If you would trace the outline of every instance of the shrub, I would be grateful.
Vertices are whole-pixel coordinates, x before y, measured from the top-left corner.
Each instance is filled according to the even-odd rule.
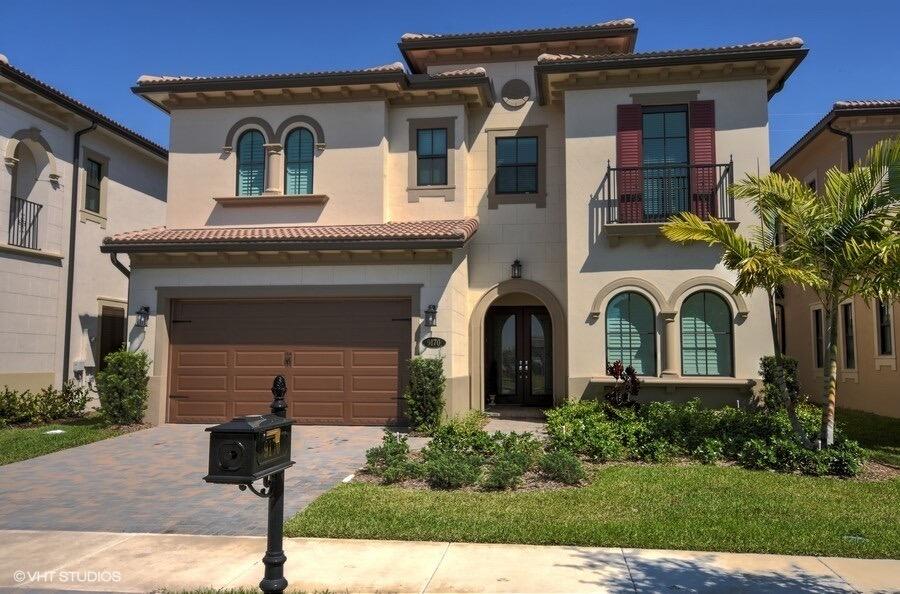
[[[28,424],[75,418],[83,415],[89,399],[89,391],[87,387],[80,386],[71,380],[67,380],[59,391],[50,385],[36,394],[28,390],[20,391],[12,390],[6,385],[0,393],[0,425],[9,424]]]
[[[130,351],[123,349],[107,355],[105,359],[106,367],[97,374],[97,385],[100,404],[100,413],[108,422],[116,424],[127,424],[140,423],[146,410],[149,393],[148,388],[149,378],[148,374],[150,361],[147,353],[140,351]]]
[[[497,455],[488,469],[481,483],[484,488],[495,490],[503,490],[513,488],[518,485],[526,469],[521,463],[523,461],[514,454],[506,453]]]
[[[494,453],[495,443],[489,434],[482,429],[458,424],[445,424],[436,429],[429,444],[423,450],[423,454],[426,459],[433,453],[455,452],[483,460]]]
[[[798,360],[794,358],[783,356],[779,358],[772,356],[763,356],[760,361],[760,373],[763,379],[764,395],[764,404],[766,408],[773,411],[783,408],[787,404],[784,400],[785,396],[793,402],[798,402],[801,388],[798,372]],[[787,394],[782,393],[779,387],[782,383],[786,389]]]
[[[616,407],[637,406],[630,398],[638,395],[641,387],[641,382],[637,376],[636,371],[631,365],[626,367],[618,360],[612,363],[607,362],[607,374],[611,376],[615,379],[615,383],[606,390],[605,399],[611,404]]]
[[[539,463],[541,474],[548,479],[566,484],[573,485],[578,484],[586,478],[586,474],[582,463],[572,452],[564,450],[556,450],[545,453]]]
[[[420,475],[419,465],[409,458],[410,452],[407,437],[386,429],[380,446],[373,447],[366,451],[366,470],[376,476],[380,477],[383,483],[390,484]]]
[[[776,456],[773,448],[763,440],[753,438],[744,443],[739,455],[739,460],[742,465],[748,468],[755,469],[768,469],[774,467],[776,463]]]
[[[723,444],[720,440],[713,438],[705,438],[692,452],[692,457],[703,464],[713,464],[720,460],[723,456],[723,452],[724,448]]]
[[[667,441],[660,439],[654,439],[639,446],[637,453],[637,457],[644,462],[657,463],[664,463],[672,460],[672,458],[682,453],[675,445]]]
[[[425,460],[423,469],[426,480],[432,488],[451,489],[456,489],[476,483],[480,473],[480,466],[477,460],[460,452],[448,451],[433,451],[431,456]]]
[[[445,406],[444,395],[445,379],[442,360],[433,358],[415,357],[410,362],[409,384],[404,394],[407,416],[411,426],[418,431],[429,433],[438,427]]]
[[[501,459],[515,464],[521,467],[523,472],[532,469],[540,458],[543,448],[541,443],[530,433],[525,432],[519,433],[514,432],[508,433],[502,433],[498,431],[491,438],[493,442],[493,451],[495,463]]]
[[[864,452],[862,448],[856,441],[850,440],[843,440],[843,441],[821,452],[827,462],[828,472],[837,476],[852,477],[859,473],[865,458]]]
[[[599,421],[588,425],[585,429],[585,446],[582,453],[599,462],[604,462],[622,459],[625,455],[625,449],[622,443],[622,437],[615,424],[607,421]]]

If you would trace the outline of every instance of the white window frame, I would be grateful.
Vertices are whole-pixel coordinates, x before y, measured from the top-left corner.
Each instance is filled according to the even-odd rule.
[[[873,314],[873,342],[874,364],[876,371],[886,366],[893,371],[897,371],[897,350],[896,331],[895,316],[893,315],[894,303],[889,304],[891,313],[889,330],[892,340],[892,347],[893,353],[889,355],[883,355],[879,354],[880,343],[879,338],[879,330],[880,328],[878,310],[878,300],[873,298],[871,306]]]
[[[855,304],[853,299],[848,299],[841,302],[838,307],[838,364],[840,379],[841,381],[859,383],[858,370],[859,366],[858,347],[859,334],[858,329],[858,319],[855,309]],[[845,363],[845,330],[844,305],[849,305],[854,326],[853,345],[853,356],[855,364],[854,368],[846,368]]]

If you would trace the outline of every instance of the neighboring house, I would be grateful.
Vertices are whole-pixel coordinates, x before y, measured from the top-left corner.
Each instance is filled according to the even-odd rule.
[[[35,390],[51,385],[59,387],[68,378],[89,382],[105,354],[124,344],[128,279],[99,251],[103,236],[141,226],[161,225],[165,220],[166,150],[96,111],[11,65],[5,57],[0,55],[0,147],[5,161],[0,168],[0,221],[6,227],[0,235],[0,387]]]
[[[900,304],[857,298],[841,304],[839,312],[838,343],[838,405],[900,418],[900,372],[897,365],[898,336],[895,321],[900,313]],[[873,101],[837,101],[832,110],[772,165],[772,170],[802,180],[814,190],[822,188],[827,170],[834,167],[847,172],[848,164],[859,162],[878,140],[900,136],[900,100],[877,100]],[[819,396],[824,380],[824,318],[822,306],[813,293],[789,285],[785,289],[783,301],[783,329],[786,353],[799,361],[800,379],[806,393]]]
[[[799,38],[719,48],[634,53],[637,30],[630,19],[580,27],[449,35],[404,34],[398,46],[406,63],[339,72],[205,77],[141,76],[133,91],[172,116],[167,227],[108,237],[102,250],[131,256],[130,337],[153,357],[151,421],[208,422],[266,410],[273,375],[288,376],[291,417],[304,423],[373,424],[397,421],[407,357],[443,356],[449,414],[496,405],[543,405],[602,393],[608,359],[634,365],[646,380],[641,396],[733,402],[746,397],[758,376],[759,358],[773,351],[765,295],[734,296],[734,275],[721,266],[718,253],[704,246],[675,246],[660,237],[660,223],[681,210],[715,214],[748,231],[754,220],[749,209],[726,193],[730,182],[769,163],[767,102],[808,52]],[[146,327],[136,326],[135,309],[148,308]],[[447,341],[442,348],[422,344],[427,336]]]

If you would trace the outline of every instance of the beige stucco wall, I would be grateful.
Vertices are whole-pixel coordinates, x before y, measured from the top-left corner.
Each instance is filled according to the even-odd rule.
[[[704,245],[679,246],[660,238],[628,238],[615,245],[607,241],[603,221],[602,185],[608,160],[615,164],[616,105],[633,102],[631,93],[697,92],[698,99],[715,99],[717,163],[725,163],[733,156],[736,180],[748,173],[766,173],[768,160],[768,126],[766,88],[763,81],[750,81],[673,85],[635,89],[608,89],[567,91],[565,95],[566,129],[566,206],[569,343],[570,396],[577,397],[593,391],[588,385],[590,378],[605,375],[605,354],[604,303],[598,319],[589,314],[595,298],[604,287],[624,277],[633,277],[654,288],[659,297],[636,284],[629,285],[647,296],[659,311],[666,309],[679,310],[682,300],[695,289],[688,290],[678,299],[672,299],[676,287],[699,277],[713,277],[733,284],[735,275],[724,268],[716,251]],[[742,379],[758,378],[759,358],[773,350],[765,294],[758,292],[745,298],[749,311],[745,319],[736,315],[734,326],[734,377]],[[687,397],[702,393],[709,397],[733,402],[735,390],[698,389],[693,387],[666,393],[664,397]],[[669,325],[658,315],[658,371],[666,368],[665,330],[668,326],[677,333],[680,323],[677,314]],[[740,231],[748,232],[755,221],[747,205],[738,201],[735,209]],[[734,313],[738,305],[721,287],[698,281],[697,289],[708,288],[726,296]],[[680,361],[672,361],[672,369],[681,374]],[[671,308],[660,300],[672,301]]]
[[[37,170],[4,164],[0,172],[0,219],[4,226],[0,238],[0,384],[22,389],[34,389],[61,382],[64,342],[64,327],[67,286],[67,261],[72,183],[72,149],[74,131],[86,126],[83,121],[73,119],[66,123],[42,112],[37,106],[23,104],[0,93],[0,155],[13,150],[11,138],[17,132],[34,128],[50,149],[49,154],[38,142],[22,142],[36,158]],[[127,299],[127,281],[99,251],[100,242],[107,234],[164,224],[166,162],[101,129],[82,136],[82,146],[109,158],[106,228],[95,222],[76,220],[76,262],[70,366],[77,360],[93,363],[93,344],[90,339],[97,333],[98,297],[123,302]],[[34,179],[32,191],[26,198],[42,205],[39,220],[39,254],[30,254],[7,247],[10,198],[14,176],[22,188],[22,176]],[[50,173],[59,174],[58,183],[51,183]]]

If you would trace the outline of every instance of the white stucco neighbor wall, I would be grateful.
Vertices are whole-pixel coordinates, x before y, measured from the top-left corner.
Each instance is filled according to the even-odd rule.
[[[569,333],[570,396],[579,397],[587,391],[590,378],[605,375],[605,336],[603,311],[598,319],[590,318],[591,307],[599,291],[609,284],[624,277],[635,277],[654,285],[667,301],[680,284],[701,277],[715,277],[733,284],[735,276],[721,265],[718,252],[704,245],[679,246],[661,238],[630,238],[613,245],[608,242],[602,220],[602,186],[608,160],[616,165],[616,109],[618,104],[633,103],[631,93],[667,93],[695,90],[700,100],[715,99],[717,163],[725,163],[733,156],[736,181],[748,174],[767,173],[769,160],[766,86],[762,80],[746,81],[641,87],[637,89],[607,89],[567,91],[565,95],[567,203],[566,207]],[[765,294],[758,292],[745,298],[750,314],[744,319],[737,317],[734,326],[734,374],[736,378],[757,379],[760,357],[773,351]],[[736,200],[736,215],[740,231],[747,233],[756,222],[746,203]],[[659,347],[658,371],[666,368],[664,328],[668,325],[658,315],[657,324]],[[682,395],[699,394],[699,389],[691,388]],[[677,328],[681,321],[676,317],[671,328]],[[734,299],[728,298],[732,311],[736,308]],[[679,300],[671,305],[676,312],[680,305]],[[599,226],[589,222],[600,219]],[[703,288],[717,288],[701,283]],[[680,363],[673,366],[680,373]],[[658,312],[661,304],[655,303]]]

